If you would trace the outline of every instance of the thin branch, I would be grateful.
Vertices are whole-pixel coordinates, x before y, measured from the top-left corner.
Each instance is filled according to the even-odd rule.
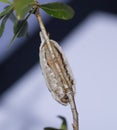
[[[52,55],[53,55],[53,51],[50,43],[50,40],[45,27],[41,16],[39,10],[39,8],[37,8],[35,14],[39,23],[41,30],[42,33],[46,43],[47,43],[48,47],[49,50]]]
[[[71,109],[73,117],[73,130],[79,130],[79,123],[78,118],[78,114],[75,101],[74,99],[74,95],[70,93],[68,93],[69,101],[69,102]]]
[[[39,8],[38,6],[35,12],[36,17],[39,23],[43,37],[45,41],[47,44],[49,50],[51,54],[51,56],[54,56],[55,55],[54,52],[53,48],[50,42],[50,40],[48,36],[47,32],[42,20],[41,16],[39,12]],[[78,113],[76,107],[75,101],[74,98],[74,94],[70,93],[67,94],[67,95],[69,99],[69,102],[70,104],[73,117],[73,130],[79,130],[78,117]],[[56,70],[58,67],[56,69],[56,67],[55,65]]]

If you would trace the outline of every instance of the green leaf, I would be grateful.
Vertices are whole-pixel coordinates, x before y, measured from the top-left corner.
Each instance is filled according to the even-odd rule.
[[[6,7],[4,11],[0,13],[0,19],[4,17],[5,15],[9,14],[9,11],[10,13],[13,9],[13,5]]]
[[[24,19],[26,15],[31,9],[35,3],[34,0],[14,0],[14,4],[16,12],[16,15],[18,19]]]
[[[61,116],[57,116],[62,120],[61,128],[59,129],[63,130],[67,130],[67,123],[65,118]]]
[[[10,14],[9,18],[13,23],[15,23],[17,19],[14,13],[11,13],[11,16]]]
[[[12,9],[11,6],[9,6],[11,8],[9,11],[9,12],[7,11],[7,13],[2,13],[6,15],[1,15],[1,17],[3,17],[3,19],[0,26],[0,38],[2,35],[4,31],[5,25],[8,18],[9,18],[10,15],[11,15],[12,11],[14,11]],[[8,8],[8,7],[7,8]],[[4,17],[3,17],[4,16]]]
[[[2,21],[0,28],[0,37],[1,37],[4,31],[5,25],[8,18],[8,16],[5,16]]]
[[[0,0],[0,2],[2,2],[10,4],[11,2],[8,0]]]
[[[24,22],[21,22],[20,26],[17,27],[19,28],[15,27],[17,25],[14,25],[14,34],[13,38],[12,38],[10,43],[9,46],[9,47],[13,44],[14,40],[18,37],[23,36],[24,32],[23,34],[23,28],[26,28],[24,29],[29,28],[24,26],[28,26],[27,23],[27,19],[29,18],[30,14],[28,14],[24,20],[21,20]],[[26,29],[25,32],[27,31]]]
[[[28,22],[24,20],[16,20],[16,22],[14,24],[14,34],[17,34],[18,33],[17,37],[20,37],[18,38],[25,36],[26,36],[26,35],[28,31]],[[20,31],[18,34],[19,29]],[[20,30],[20,28],[21,28],[21,29]]]
[[[67,130],[67,123],[65,118],[61,116],[57,116],[62,120],[61,128],[59,129],[54,128],[50,127],[47,127],[43,129],[45,130]]]
[[[74,15],[74,10],[69,6],[65,4],[59,2],[56,2],[52,3],[44,4],[40,5],[40,9],[41,8],[47,13],[51,16],[53,16],[53,17],[65,20],[67,20],[71,19]]]
[[[50,127],[46,127],[46,128],[43,129],[46,130],[61,130],[59,129],[58,129]]]

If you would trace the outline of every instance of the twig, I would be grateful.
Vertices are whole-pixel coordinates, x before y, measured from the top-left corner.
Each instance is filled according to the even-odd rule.
[[[73,130],[79,130],[79,123],[78,118],[78,114],[75,101],[74,98],[74,94],[73,96],[70,92],[70,95],[68,92],[69,102],[71,109],[73,117]]]
[[[76,108],[76,104],[75,104],[73,88],[66,87],[68,86],[72,86],[71,80],[70,82],[69,80],[71,79],[67,78],[70,76],[68,74],[68,77],[66,77],[67,70],[62,70],[64,69],[60,67],[63,66],[65,67],[67,65],[63,62],[62,64],[61,61],[64,61],[64,55],[62,58],[62,52],[59,53],[61,53],[60,56],[58,52],[55,52],[54,47],[58,47],[56,48],[61,49],[56,44],[58,43],[52,44],[52,42],[56,42],[49,39],[49,38],[46,30],[41,17],[39,11],[39,6],[36,10],[35,14],[39,23],[41,30],[42,34],[42,38],[46,41],[44,42],[47,43],[47,47],[49,51],[51,59],[52,60],[48,61],[50,59],[47,59],[45,57],[41,58],[42,62],[42,67],[45,72],[47,68],[47,66],[45,70],[44,65],[46,63],[43,63],[44,58],[46,59],[44,60],[47,60],[48,63],[48,68],[50,67],[54,70],[53,73],[54,71],[53,75],[55,73],[57,79],[59,80],[61,77],[61,79],[64,83],[65,84],[66,84],[65,88],[63,86],[63,91],[65,90],[65,93],[66,97],[65,95],[62,102],[62,99],[57,98],[56,96],[60,95],[61,91],[60,94],[58,91],[58,93],[53,92],[53,94],[55,93],[54,98],[60,102],[58,103],[64,104],[62,105],[66,105],[67,102],[69,102],[69,104],[70,104],[73,117],[73,130],[79,130],[78,119],[78,113]],[[45,50],[42,52],[44,56],[45,52],[46,54]],[[51,81],[48,81],[52,79],[45,79],[49,82]],[[49,87],[50,91],[51,91],[52,86],[48,86],[51,87],[50,89]],[[53,85],[54,84],[50,84],[48,85]],[[57,59],[56,60],[56,61],[53,60]],[[49,72],[46,73],[49,74]],[[59,89],[59,86],[58,87]]]
[[[40,14],[39,9],[40,8],[37,8],[35,14],[39,23],[41,30],[41,31],[46,42],[51,53],[53,56],[52,46],[51,48],[50,40],[47,33],[46,29],[43,23],[43,21]]]

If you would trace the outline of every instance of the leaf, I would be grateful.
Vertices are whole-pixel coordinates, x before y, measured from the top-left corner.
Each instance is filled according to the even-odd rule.
[[[0,2],[2,2],[10,4],[11,2],[8,0],[0,0]]]
[[[43,129],[46,130],[61,130],[59,129],[58,129],[50,127],[46,127],[46,128]]]
[[[11,13],[11,15],[9,17],[10,20],[14,23],[17,19],[14,13]]]
[[[1,37],[4,31],[5,25],[8,18],[8,16],[5,16],[2,21],[0,28],[0,37]]]
[[[5,16],[4,17],[1,23],[0,28],[0,37],[1,37],[4,31],[5,25],[7,20],[11,14],[13,10],[12,9],[10,5],[9,7],[11,8],[8,13],[8,10],[7,13],[3,13],[6,15],[1,15],[1,17]],[[8,7],[7,6],[7,8],[8,8]]]
[[[14,0],[14,4],[16,12],[16,15],[18,19],[24,19],[27,13],[30,11],[34,4],[35,3],[34,0]]]
[[[62,121],[61,128],[59,129],[63,130],[67,130],[67,123],[65,118],[61,116],[58,116],[63,122]]]
[[[57,116],[62,120],[61,128],[59,129],[54,128],[50,127],[47,127],[43,129],[45,130],[67,130],[67,123],[65,118],[61,116]]]
[[[30,14],[29,13],[25,19],[24,19],[22,23],[17,30],[17,32],[16,29],[14,29],[16,32],[17,33],[14,33],[13,39],[12,37],[10,44],[9,45],[9,47],[13,44],[14,40],[22,34],[22,31],[27,22],[27,20],[29,17],[31,13]]]
[[[4,11],[0,13],[0,19],[4,17],[5,15],[9,14],[9,11],[10,13],[13,9],[13,5],[9,6],[7,6]]]
[[[74,10],[69,6],[65,4],[59,2],[56,2],[52,3],[44,4],[40,5],[40,9],[41,8],[47,13],[51,16],[53,16],[53,17],[65,20],[67,20],[71,19],[74,15]]]
[[[23,36],[26,36],[27,32],[29,32],[27,31],[28,30],[28,22],[24,20],[16,20],[16,22],[14,23],[14,34],[17,34],[18,31],[20,30],[20,32],[18,34],[17,37],[23,37]],[[20,29],[20,28],[22,28]]]

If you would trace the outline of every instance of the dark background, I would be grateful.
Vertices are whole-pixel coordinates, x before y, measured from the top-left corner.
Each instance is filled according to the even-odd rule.
[[[30,69],[38,62],[39,62],[38,54],[38,50],[39,44],[34,44],[35,40],[38,43],[40,43],[40,40],[38,36],[38,33],[40,29],[38,28],[39,29],[35,29],[34,35],[29,38],[31,39],[24,41],[23,45],[16,50],[11,56],[7,58],[1,63],[0,64],[0,94],[1,96],[4,92],[6,90],[16,81]],[[57,19],[51,18],[46,25],[48,31],[49,31],[52,38],[52,39],[56,39],[56,41],[60,41],[70,33],[75,27],[80,25],[81,21],[82,23],[88,15],[96,11],[101,11],[113,14],[117,14],[117,0],[78,0],[76,1],[72,0],[69,4],[74,8],[75,12],[75,16],[72,20],[66,21],[59,20]]]

